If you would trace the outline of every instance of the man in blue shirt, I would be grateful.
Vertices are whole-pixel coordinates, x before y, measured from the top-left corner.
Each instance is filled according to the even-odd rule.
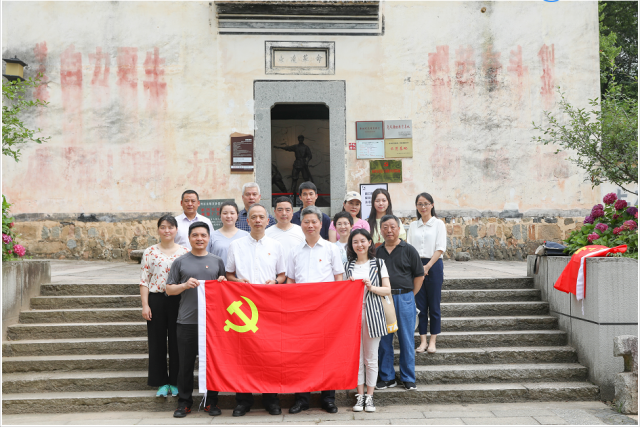
[[[247,221],[247,213],[252,204],[259,203],[261,198],[259,185],[253,181],[249,183],[245,183],[242,188],[242,198],[244,206],[244,209],[240,211],[235,226],[240,229],[251,233],[251,229]],[[268,223],[266,229],[276,224],[276,220],[272,215],[268,215]]]
[[[299,187],[299,197],[303,204],[302,208],[298,212],[294,213],[291,222],[292,224],[301,225],[301,219],[300,215],[302,210],[310,206],[314,206],[318,197],[317,188],[312,181],[305,181]],[[330,217],[322,212],[322,227],[320,233],[320,235],[323,239],[328,240],[328,233],[331,222]]]

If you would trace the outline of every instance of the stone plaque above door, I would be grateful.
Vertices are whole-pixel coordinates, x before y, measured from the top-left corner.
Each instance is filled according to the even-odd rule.
[[[265,41],[265,74],[294,75],[331,75],[335,74],[335,42],[300,42],[278,41]]]

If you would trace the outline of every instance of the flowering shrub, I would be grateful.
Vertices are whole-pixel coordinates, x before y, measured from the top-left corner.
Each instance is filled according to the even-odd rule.
[[[9,209],[11,205],[8,203],[3,194],[2,213],[2,261],[9,261],[18,259],[18,257],[22,257],[26,254],[26,250],[23,246],[16,243],[15,238],[17,237],[13,229],[14,225],[13,218],[9,216]]]
[[[624,244],[628,246],[627,252],[622,256],[638,259],[638,226],[637,219],[638,211],[637,207],[629,207],[626,201],[617,199],[616,193],[609,193],[603,197],[604,205],[598,204],[593,207],[591,213],[584,219],[582,228],[573,231],[564,243],[568,246],[565,252],[572,254],[582,247],[591,244],[612,247]]]

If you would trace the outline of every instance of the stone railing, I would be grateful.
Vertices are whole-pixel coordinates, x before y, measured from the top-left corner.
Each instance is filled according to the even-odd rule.
[[[534,278],[535,287],[541,290],[542,299],[549,302],[551,314],[558,317],[560,328],[568,333],[570,345],[577,349],[580,363],[589,368],[589,380],[600,386],[602,400],[613,400],[615,394],[614,387],[615,375],[623,371],[623,359],[614,356],[613,342],[616,336],[625,335],[638,335],[638,260],[620,257],[592,258],[586,260],[585,300],[578,302],[574,295],[561,292],[552,288],[569,261],[571,257],[541,257],[538,274],[534,274],[533,266],[536,256],[528,256],[528,275]]]
[[[9,325],[18,323],[20,311],[29,307],[31,297],[39,295],[40,291],[40,285],[49,283],[51,279],[50,266],[50,261],[22,260],[20,261],[2,262],[2,310],[3,338],[5,338],[6,330]]]
[[[638,336],[619,336],[614,338],[614,356],[623,357],[624,363],[624,372],[617,374],[615,378],[615,404],[619,411],[624,414],[638,414]]]

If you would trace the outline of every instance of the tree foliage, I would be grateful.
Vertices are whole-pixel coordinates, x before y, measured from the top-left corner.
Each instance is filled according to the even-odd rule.
[[[23,81],[3,81],[2,88],[3,101],[2,112],[2,154],[11,157],[16,161],[19,161],[20,151],[24,144],[31,142],[40,143],[45,142],[50,137],[35,136],[42,131],[39,128],[35,129],[28,128],[23,121],[23,116],[28,110],[45,106],[49,103],[39,99],[29,99],[27,96],[30,88],[35,88],[42,84],[39,79],[30,78]]]

